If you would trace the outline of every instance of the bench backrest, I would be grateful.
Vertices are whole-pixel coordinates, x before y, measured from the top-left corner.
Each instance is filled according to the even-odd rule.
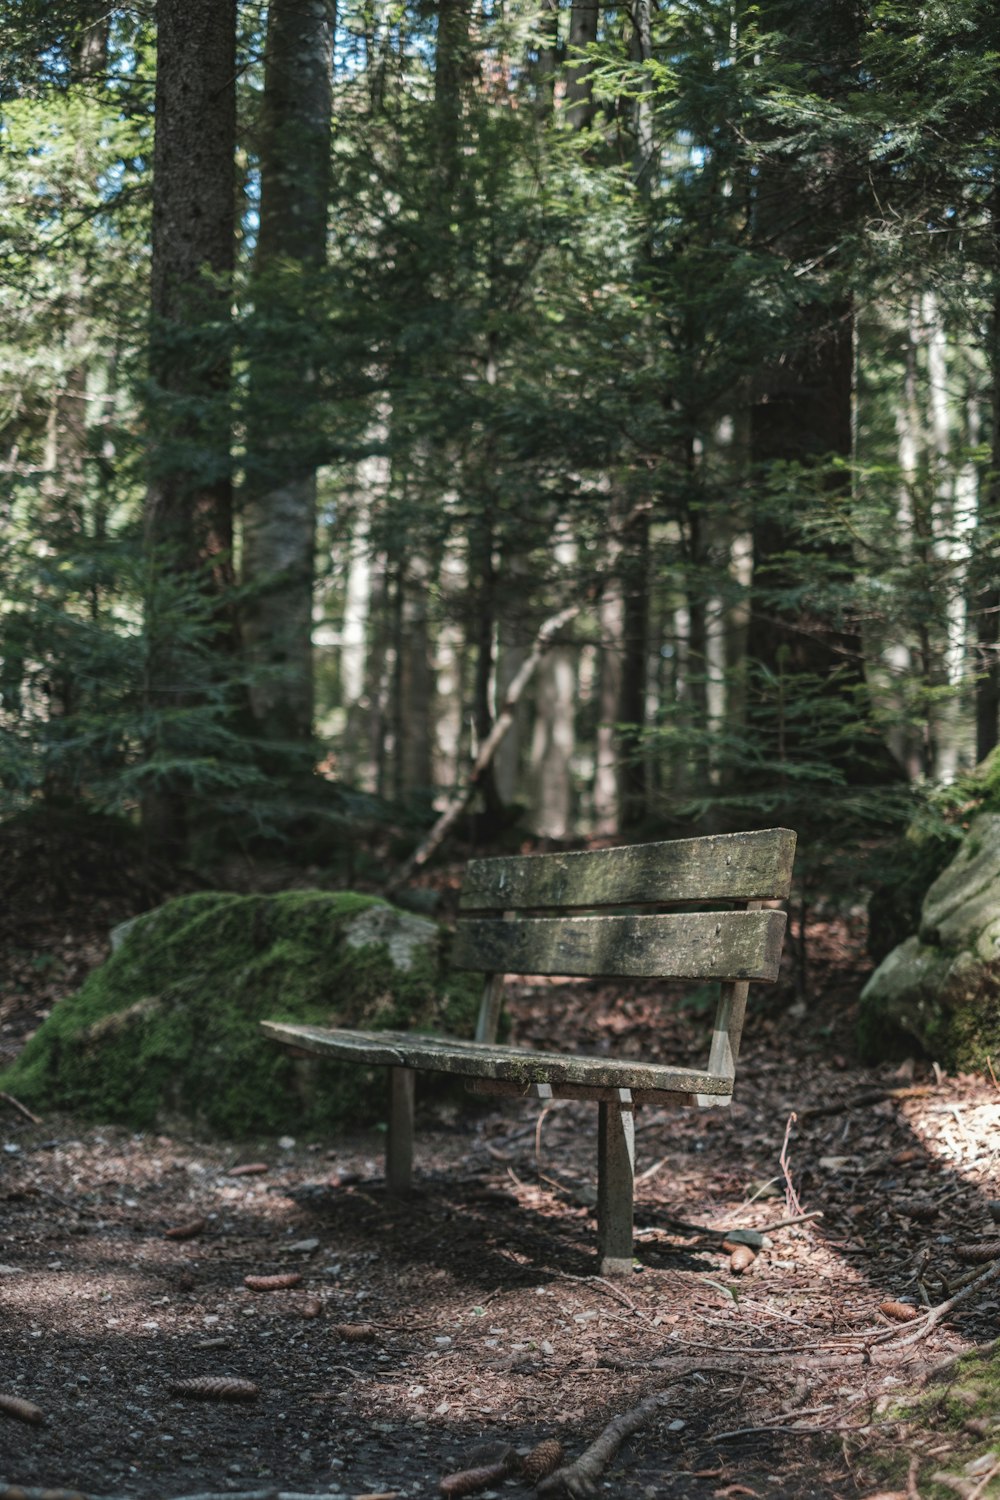
[[[783,828],[580,852],[471,860],[463,884],[452,961],[457,968],[488,972],[476,1040],[495,1041],[505,974],[644,977],[720,981],[720,999],[709,1066],[717,1076],[734,1077],[748,983],[777,978],[786,918],[784,911],[758,909],[761,902],[788,898],[796,834]],[[720,909],[665,912],[656,908],[716,905]],[[585,915],[580,912],[623,907],[646,910]]]

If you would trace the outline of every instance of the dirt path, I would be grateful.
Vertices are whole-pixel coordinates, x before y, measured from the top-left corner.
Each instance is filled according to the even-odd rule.
[[[927,1338],[893,1351],[907,1332],[878,1311],[886,1299],[920,1302],[920,1279],[933,1303],[966,1271],[960,1249],[989,1231],[1000,1151],[999,1096],[992,1082],[849,1067],[836,1024],[802,1026],[789,1069],[788,1019],[775,1013],[750,1025],[737,1106],[705,1114],[645,1110],[639,1117],[639,1267],[626,1283],[594,1276],[595,1120],[587,1105],[559,1104],[543,1116],[520,1104],[485,1114],[455,1102],[433,1107],[420,1140],[420,1191],[401,1206],[385,1200],[377,1131],[323,1145],[267,1141],[236,1149],[52,1120],[38,1126],[0,1099],[0,1393],[37,1404],[46,1419],[37,1426],[0,1411],[0,1498],[14,1485],[156,1500],[193,1495],[438,1495],[441,1477],[476,1463],[482,1444],[525,1446],[557,1436],[572,1458],[617,1414],[669,1386],[669,1399],[609,1465],[598,1492],[629,1500],[870,1495],[881,1487],[874,1455],[892,1444],[890,1398],[930,1364],[998,1332],[996,1285],[970,1299]],[[801,1208],[824,1216],[774,1232],[749,1271],[737,1277],[719,1241],[680,1232],[674,1219],[711,1227],[764,1226],[786,1216],[788,1183],[779,1160],[792,1111],[786,1163]],[[615,1005],[594,991],[586,1021],[598,1035],[640,1036],[652,1022],[648,996]],[[170,1386],[193,1377],[237,1377],[259,1387],[246,1403],[174,1396]],[[518,1036],[543,1042],[554,995],[525,990],[516,1008]],[[947,1437],[931,1429],[906,1445],[928,1472],[948,1462]],[[250,1291],[245,1276],[300,1275],[284,1290]],[[164,1234],[204,1220],[189,1240]],[[525,1493],[512,1479],[485,1493]]]

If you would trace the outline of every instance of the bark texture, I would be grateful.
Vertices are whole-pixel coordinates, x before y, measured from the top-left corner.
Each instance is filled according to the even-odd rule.
[[[148,418],[150,427],[149,474],[144,520],[152,583],[147,602],[147,701],[152,714],[168,712],[160,734],[170,735],[169,709],[187,702],[190,692],[170,619],[179,580],[200,569],[206,589],[219,597],[231,582],[232,508],[230,440],[230,285],[234,261],[235,40],[236,0],[206,6],[199,0],[159,0],[156,9],[157,35]],[[160,786],[143,799],[143,825],[151,844],[178,853],[185,840],[185,800],[179,789]],[[222,605],[217,614],[220,637],[232,636]],[[162,743],[149,752],[186,753],[187,747]]]
[[[157,7],[157,55],[153,181],[150,374],[153,391],[153,447],[145,516],[148,541],[171,548],[182,565],[213,557],[225,570],[232,539],[228,393],[230,370],[228,327],[229,285],[234,263],[235,0],[205,6],[198,0],[159,0]]]
[[[258,729],[267,740],[309,740],[313,715],[312,612],[313,603],[317,449],[309,416],[315,399],[315,354],[302,334],[310,329],[311,273],[325,263],[329,187],[333,0],[274,0],[269,8],[261,148],[261,207],[254,294],[258,318],[252,346],[246,491],[243,502],[243,577],[250,590],[243,620],[243,640],[251,668],[251,706]]]

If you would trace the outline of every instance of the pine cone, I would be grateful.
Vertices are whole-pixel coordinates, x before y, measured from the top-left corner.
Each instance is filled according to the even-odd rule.
[[[248,1288],[255,1291],[266,1291],[286,1289],[298,1285],[303,1279],[302,1273],[296,1272],[268,1275],[248,1275],[244,1277],[244,1285]]]
[[[956,1258],[966,1263],[974,1264],[985,1263],[1000,1257],[1000,1239],[996,1239],[955,1246],[954,1253]]]
[[[0,1394],[0,1412],[32,1425],[41,1424],[44,1420],[44,1415],[40,1408],[31,1402],[19,1397],[4,1394]]]
[[[230,1377],[201,1376],[172,1382],[168,1386],[169,1393],[175,1396],[224,1401],[248,1401],[255,1400],[259,1393],[259,1387],[253,1382],[242,1378]]]
[[[206,1221],[203,1217],[193,1221],[167,1229],[164,1233],[164,1237],[172,1240],[181,1241],[193,1238],[202,1233],[206,1227]]]
[[[499,1452],[489,1461],[472,1468],[446,1476],[439,1483],[440,1494],[448,1500],[458,1500],[493,1486],[511,1475],[520,1472],[520,1460],[515,1449],[511,1446],[499,1445]],[[498,1445],[493,1444],[486,1447],[496,1450]]]
[[[562,1463],[565,1455],[562,1444],[556,1439],[547,1439],[535,1446],[524,1458],[521,1469],[523,1483],[527,1486],[534,1486],[554,1472]]]
[[[880,1304],[879,1311],[885,1316],[896,1321],[903,1322],[913,1321],[918,1315],[918,1309],[912,1305],[893,1300],[886,1300]]]

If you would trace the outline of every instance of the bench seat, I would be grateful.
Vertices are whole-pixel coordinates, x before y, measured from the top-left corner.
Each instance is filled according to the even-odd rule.
[[[411,1032],[336,1029],[267,1021],[261,1023],[264,1033],[278,1042],[333,1060],[413,1069],[462,1076],[470,1079],[503,1081],[518,1086],[517,1091],[530,1094],[532,1085],[574,1085],[577,1089],[602,1092],[625,1089],[647,1095],[683,1096],[709,1095],[727,1097],[732,1094],[733,1080],[695,1069],[625,1060],[540,1051]],[[654,1102],[652,1097],[644,1097],[634,1102]]]

